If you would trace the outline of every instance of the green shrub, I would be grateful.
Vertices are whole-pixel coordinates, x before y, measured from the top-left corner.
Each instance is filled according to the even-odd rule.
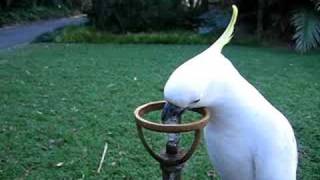
[[[190,31],[168,31],[164,32],[142,33],[136,33],[118,34],[114,34],[110,32],[106,32],[98,31],[93,27],[77,27],[71,26],[49,34],[46,34],[37,39],[37,42],[46,42],[50,41],[60,43],[60,42],[69,43],[117,43],[121,44],[128,43],[166,44],[209,44],[214,41],[215,37],[213,36],[202,36]]]
[[[178,0],[173,1],[171,0],[125,0],[127,1],[111,0],[107,1],[103,0],[93,0],[92,7],[93,7],[92,11],[89,16],[93,23],[98,29],[103,30],[107,30],[116,33],[139,32],[150,30],[167,30],[171,28],[178,28],[185,27],[192,28],[190,16],[194,16],[198,9],[202,9],[200,5],[192,8],[189,8],[183,5],[184,1]]]
[[[118,34],[114,34],[110,32],[100,31],[93,27],[83,26],[80,27],[76,26],[71,26],[49,33],[47,33],[37,38],[35,42],[45,42],[68,43],[96,43],[100,44],[105,43],[110,43],[125,44],[127,43],[138,44],[142,43],[147,44],[212,44],[216,40],[219,35],[207,34],[209,35],[201,35],[196,33],[192,31],[180,30],[170,31],[166,31],[147,33],[134,33]],[[248,36],[238,35],[233,38],[232,42],[233,44],[248,45],[265,45],[272,44],[265,41],[257,40],[255,36]],[[274,42],[271,43],[274,44]]]

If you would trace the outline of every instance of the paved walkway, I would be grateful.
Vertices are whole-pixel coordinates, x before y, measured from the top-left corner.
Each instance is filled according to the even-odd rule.
[[[88,21],[86,16],[84,15],[80,15],[78,16],[70,17],[52,20],[34,22],[34,23],[0,28],[0,49],[10,48],[19,45],[23,44],[27,44],[31,42],[38,36],[44,33],[54,31],[55,29],[63,27],[69,25],[79,25],[84,23]]]

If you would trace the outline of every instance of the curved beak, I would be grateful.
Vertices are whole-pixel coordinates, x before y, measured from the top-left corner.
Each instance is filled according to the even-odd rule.
[[[181,116],[185,109],[177,106],[169,102],[166,102],[163,109],[161,116],[162,123],[167,124],[180,124],[181,122]],[[176,154],[178,151],[178,146],[180,139],[180,133],[168,133],[168,140],[166,146],[166,152],[170,154]]]
[[[180,123],[182,114],[185,110],[185,108],[182,108],[173,104],[169,102],[165,102],[167,103],[165,104],[161,115],[161,119],[163,123],[168,124],[176,124]]]

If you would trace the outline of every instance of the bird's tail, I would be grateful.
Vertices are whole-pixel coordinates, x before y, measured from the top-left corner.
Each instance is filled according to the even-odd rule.
[[[233,13],[230,21],[225,31],[224,32],[212,46],[212,48],[218,51],[219,52],[221,52],[222,48],[232,39],[234,30],[234,26],[236,22],[238,14],[238,9],[236,5],[232,5]]]

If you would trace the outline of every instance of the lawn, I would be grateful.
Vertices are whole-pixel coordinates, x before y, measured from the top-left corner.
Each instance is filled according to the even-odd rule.
[[[135,107],[147,102],[162,99],[162,89],[170,73],[181,63],[205,49],[205,45],[112,45],[62,44],[34,44],[17,50],[0,52],[0,179],[160,179],[161,174],[158,165],[146,152],[137,136],[133,114]],[[320,179],[320,70],[320,53],[313,52],[307,55],[300,55],[285,49],[230,46],[225,49],[224,54],[231,59],[240,72],[253,84],[278,108],[289,118],[294,128],[300,148],[299,179],[312,180]],[[185,168],[184,175],[185,179],[211,179],[212,169],[202,143],[200,147]],[[109,146],[103,168],[100,174],[96,172],[104,145],[107,141]],[[148,139],[158,150],[164,139],[153,134]],[[190,141],[190,134],[184,140],[184,144]]]

